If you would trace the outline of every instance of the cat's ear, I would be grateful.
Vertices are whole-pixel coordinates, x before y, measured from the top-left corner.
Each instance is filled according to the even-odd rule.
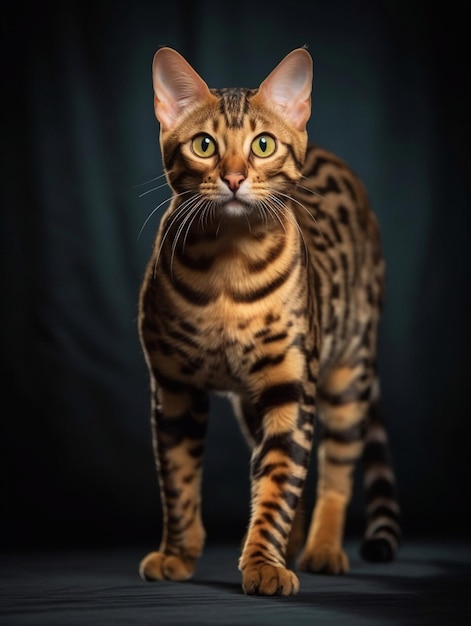
[[[154,56],[152,69],[154,94],[154,104],[155,114],[163,130],[171,130],[180,118],[182,113],[195,104],[213,98],[207,85],[197,73],[179,53],[169,47],[163,47],[158,50]]]
[[[261,84],[256,98],[268,106],[273,107],[280,112],[282,116],[298,130],[304,130],[311,113],[311,95],[313,75],[313,64],[311,56],[304,47],[294,50],[285,57]]]

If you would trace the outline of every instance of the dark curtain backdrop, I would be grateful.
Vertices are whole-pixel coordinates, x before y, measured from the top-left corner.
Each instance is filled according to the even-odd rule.
[[[386,309],[381,329],[380,359],[385,417],[389,426],[407,535],[470,536],[470,341],[471,329],[470,260],[470,23],[465,1],[435,5],[421,1],[350,0],[296,2],[144,1],[84,2],[2,2],[1,259],[1,407],[0,411],[1,547],[24,546],[151,543],[159,541],[160,508],[150,440],[148,380],[135,326],[139,285],[168,192],[158,177],[162,172],[152,98],[151,61],[160,44],[179,49],[212,87],[257,86],[286,53],[306,43],[315,61],[315,74],[310,137],[345,158],[364,180],[380,222],[388,268]],[[222,399],[213,401],[204,480],[204,517],[211,538],[240,538],[247,522],[249,455],[228,405]],[[358,488],[351,512],[351,529],[362,520],[362,493]],[[308,499],[315,495],[311,476]]]

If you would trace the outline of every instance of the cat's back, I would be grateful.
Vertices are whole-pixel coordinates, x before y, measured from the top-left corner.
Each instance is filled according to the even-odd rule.
[[[360,179],[344,161],[332,153],[316,145],[309,144],[303,169],[303,177],[297,186],[294,207],[302,232],[309,260],[309,286],[312,297],[317,303],[324,340],[323,353],[325,362],[338,358],[357,335],[360,327],[378,321],[383,299],[385,267],[381,249],[379,228],[376,217],[370,207],[365,187]]]
[[[339,257],[341,263],[345,264],[344,256],[349,257],[358,271],[361,263],[383,263],[382,258],[379,228],[375,213],[371,210],[365,187],[360,179],[346,162],[331,152],[315,144],[309,144],[302,172],[302,178],[296,188],[295,205],[298,221],[302,226],[306,243],[316,256],[326,254]]]
[[[376,218],[370,207],[366,189],[361,180],[345,161],[333,153],[318,145],[311,143],[307,147],[306,157],[302,171],[302,179],[297,188],[297,196],[299,200],[309,206],[320,220],[324,219],[344,225],[350,224],[353,226],[357,225],[361,232],[358,235],[379,240],[379,232]]]

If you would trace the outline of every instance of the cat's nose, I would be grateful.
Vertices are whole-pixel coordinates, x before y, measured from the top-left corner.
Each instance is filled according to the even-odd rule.
[[[223,179],[227,184],[230,190],[234,193],[238,190],[240,186],[245,179],[244,175],[240,173],[229,173],[224,175]]]

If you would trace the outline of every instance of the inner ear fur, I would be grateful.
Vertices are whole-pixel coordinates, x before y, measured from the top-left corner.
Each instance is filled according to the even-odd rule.
[[[289,123],[299,130],[304,130],[311,113],[311,98],[313,75],[313,65],[312,58],[305,48],[299,48],[294,50],[283,59],[260,85],[258,92],[254,98],[268,107],[274,108]]]
[[[152,70],[154,94],[154,108],[156,117],[164,131],[172,129],[176,124],[184,112],[195,105],[214,99],[207,85],[199,75],[180,54],[171,48],[161,47],[154,56]]]

